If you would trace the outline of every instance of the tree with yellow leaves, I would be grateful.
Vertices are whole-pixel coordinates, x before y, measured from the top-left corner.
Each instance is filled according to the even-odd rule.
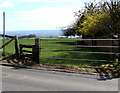
[[[114,3],[113,1],[107,2],[101,2],[97,3],[93,2],[91,3],[87,3],[86,2],[84,11],[81,12],[80,9],[77,14],[76,12],[76,16],[78,16],[78,17],[75,24],[71,26],[73,27],[72,28],[71,31],[74,27],[74,32],[78,32],[82,34],[84,36],[89,37],[87,36],[94,38],[101,38],[106,37],[104,38],[109,38],[113,35],[111,34],[120,34],[120,1],[116,0],[114,0]],[[70,30],[69,27],[64,30],[69,32],[69,31]],[[68,29],[69,29],[69,30],[66,30]]]

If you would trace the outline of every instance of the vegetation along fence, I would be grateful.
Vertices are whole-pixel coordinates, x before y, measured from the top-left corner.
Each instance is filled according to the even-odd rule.
[[[48,63],[59,64],[67,64],[72,65],[89,66],[98,65],[112,63],[116,61],[119,63],[120,61],[119,62],[120,46],[120,39],[40,39],[40,49],[41,47],[40,54],[40,62]],[[97,45],[87,45],[87,44],[83,42],[86,41],[117,41],[117,45],[116,42],[109,46]],[[110,51],[104,51],[100,48],[108,48],[112,50]]]

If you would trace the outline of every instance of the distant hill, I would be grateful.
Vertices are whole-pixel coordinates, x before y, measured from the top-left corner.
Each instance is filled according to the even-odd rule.
[[[20,39],[25,38],[36,38],[36,35],[32,34],[28,35],[25,35],[17,37]]]
[[[62,35],[62,31],[58,30],[24,30],[20,31],[6,31],[6,34],[11,35],[13,35],[20,36],[33,34],[37,36],[38,37],[57,37],[61,35]]]

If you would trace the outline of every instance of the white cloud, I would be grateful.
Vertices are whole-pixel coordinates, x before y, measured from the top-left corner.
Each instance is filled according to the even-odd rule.
[[[85,0],[3,0],[1,1],[12,2],[40,2],[53,3],[58,3],[71,2],[83,2]]]
[[[35,2],[40,0],[20,0],[18,1],[29,2]]]
[[[5,2],[3,1],[8,2],[32,2],[43,1],[41,0],[1,0],[1,1]]]
[[[2,2],[4,3],[0,4],[0,8],[10,7],[14,7],[14,4],[9,2]]]
[[[35,2],[40,0],[12,0],[10,1],[19,2]]]
[[[80,2],[80,0],[49,0],[46,2],[54,2],[52,3],[56,2],[54,3],[59,3],[72,2]]]
[[[52,3],[79,3],[82,4],[80,3],[91,2],[99,1],[101,0],[43,0],[45,2]],[[104,0],[103,0],[102,1],[106,1]],[[41,2],[42,0],[40,0]],[[39,1],[39,0],[38,0],[38,1]]]
[[[0,10],[0,14],[2,14],[4,12]]]
[[[48,28],[55,29],[56,27],[60,27],[69,25],[75,20],[74,13],[74,12],[78,10],[79,9],[74,8],[58,7],[45,7],[37,9],[30,11],[22,11],[16,12],[16,15],[18,15],[17,17],[17,21],[20,22],[26,23],[25,22],[29,23],[29,25],[32,24],[32,26],[38,25],[45,26],[46,28],[43,29],[47,29],[48,26]]]
[[[74,2],[72,3],[76,2],[81,3],[82,2],[86,2],[95,1],[93,0],[0,0],[3,2],[14,2],[12,3],[17,2],[38,2],[51,3],[71,3]],[[99,0],[95,0],[97,1]]]

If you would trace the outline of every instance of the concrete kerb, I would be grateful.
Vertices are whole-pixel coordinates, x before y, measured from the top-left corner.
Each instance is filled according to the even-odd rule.
[[[30,69],[41,70],[53,72],[57,72],[66,73],[73,73],[78,74],[91,75],[96,75],[98,74],[93,72],[81,71],[79,72],[73,71],[62,69],[50,68],[40,67],[36,66],[38,67],[34,66],[27,66],[13,63],[6,63],[0,62],[0,65],[13,67],[18,68]]]

